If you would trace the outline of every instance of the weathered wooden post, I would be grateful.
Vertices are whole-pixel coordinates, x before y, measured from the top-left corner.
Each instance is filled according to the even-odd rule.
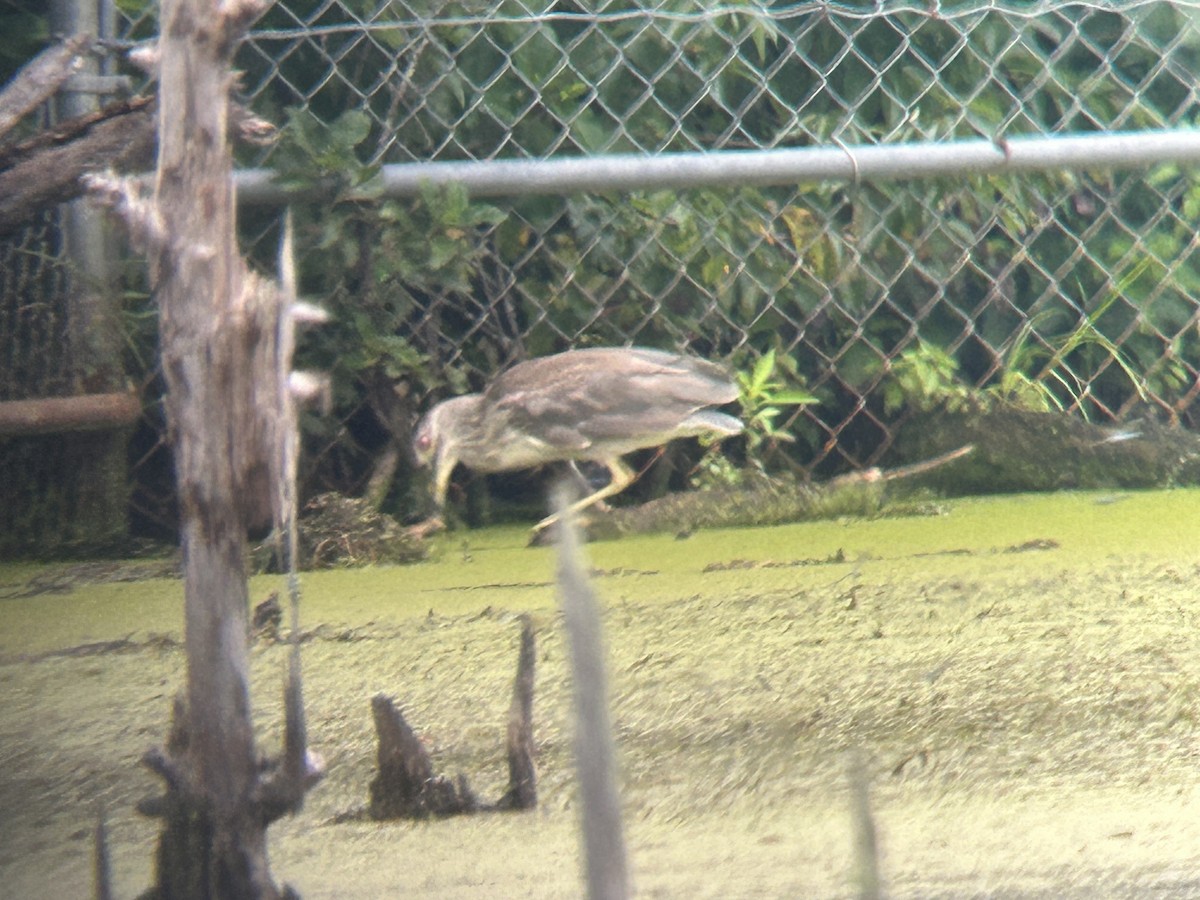
[[[201,881],[211,880],[217,896],[273,897],[266,861],[265,830],[248,821],[256,778],[247,678],[248,591],[245,574],[247,501],[256,494],[248,469],[258,445],[253,424],[252,342],[270,336],[265,321],[253,323],[256,313],[247,302],[246,271],[236,247],[234,199],[226,124],[231,53],[241,30],[228,5],[202,0],[164,0],[161,8],[159,154],[154,200],[164,237],[151,251],[152,277],[158,297],[167,411],[176,471],[185,585],[185,644],[188,663],[185,716],[187,740],[184,775],[211,817],[212,873],[194,872]]]
[[[306,752],[297,653],[293,646],[286,702],[285,759],[264,771],[256,754],[248,686],[247,530],[291,523],[294,517],[294,410],[289,392],[293,321],[297,315],[291,271],[285,271],[281,288],[249,272],[235,245],[235,203],[227,128],[232,55],[237,42],[267,5],[266,0],[163,0],[158,51],[160,90],[158,167],[153,201],[147,204],[129,184],[95,178],[92,190],[117,208],[147,249],[159,308],[163,369],[168,391],[166,402],[180,508],[185,590],[186,688],[165,750],[150,752],[144,761],[167,781],[167,796],[142,807],[165,820],[158,855],[158,881],[150,896],[166,898],[276,898],[286,895],[272,882],[267,857],[267,824],[301,805],[305,791],[321,774]]]

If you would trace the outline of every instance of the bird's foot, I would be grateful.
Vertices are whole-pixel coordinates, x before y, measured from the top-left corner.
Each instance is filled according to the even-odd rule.
[[[434,515],[421,522],[415,524],[407,528],[407,534],[412,537],[419,540],[425,540],[435,533],[446,530],[446,526],[444,521],[440,515]]]
[[[532,527],[527,547],[548,546],[555,542],[555,525],[560,517],[556,514],[544,519]],[[575,526],[584,541],[588,540],[589,531],[594,521],[588,514],[577,514],[574,518]]]
[[[531,529],[529,540],[527,544],[528,547],[547,546],[551,545],[554,540],[554,532],[552,527],[557,519],[555,515],[540,522]]]

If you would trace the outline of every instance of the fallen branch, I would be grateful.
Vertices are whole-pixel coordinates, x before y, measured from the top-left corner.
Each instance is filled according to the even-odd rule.
[[[158,105],[155,96],[145,96],[111,103],[99,110],[64,121],[26,140],[0,150],[0,237],[13,233],[48,207],[73,200],[85,193],[88,187],[85,177],[109,171],[127,173],[140,172],[152,167],[156,148],[156,122]],[[242,106],[231,102],[229,112],[231,132],[241,141],[258,146],[268,145],[277,138],[277,129]]]
[[[974,448],[965,446],[930,459],[893,469],[873,468],[840,476],[824,484],[806,484],[781,480],[764,480],[749,487],[723,488],[672,494],[636,507],[588,511],[587,534],[590,539],[611,539],[622,535],[672,531],[683,536],[698,528],[763,526],[851,515],[874,515],[885,507],[886,493],[882,488],[887,483],[924,474],[970,454]]]
[[[12,130],[18,122],[56,93],[61,86],[77,71],[84,56],[91,48],[94,39],[88,35],[78,35],[45,50],[20,69],[5,88],[0,92],[0,138]]]
[[[0,236],[14,232],[48,207],[75,199],[85,193],[81,175],[109,170],[127,171],[144,169],[152,163],[154,154],[156,106],[152,98],[139,98],[110,105],[95,113],[60,124],[56,129],[7,151],[0,164]]]

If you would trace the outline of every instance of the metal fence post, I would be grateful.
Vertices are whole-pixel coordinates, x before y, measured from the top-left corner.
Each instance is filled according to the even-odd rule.
[[[112,262],[118,258],[116,234],[108,225],[104,212],[81,199],[63,206],[60,217],[63,247],[69,266],[66,333],[70,349],[68,381],[75,393],[100,393],[121,390],[125,381],[117,269]],[[77,471],[71,523],[64,522],[64,540],[84,546],[99,546],[123,539],[127,532],[129,478],[127,454],[128,433],[123,430],[71,435],[72,453],[77,442],[81,466]],[[112,0],[52,0],[52,29],[61,37],[88,33],[102,39],[113,37],[116,13]],[[99,55],[89,54],[58,98],[56,117],[63,119],[84,115],[100,108],[109,62]]]

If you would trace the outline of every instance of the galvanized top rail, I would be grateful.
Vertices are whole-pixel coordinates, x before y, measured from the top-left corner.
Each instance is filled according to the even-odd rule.
[[[1200,129],[966,140],[935,143],[817,147],[765,150],[669,153],[654,155],[608,155],[540,160],[501,160],[391,164],[381,167],[382,195],[390,197],[417,196],[422,184],[462,183],[476,198],[535,193],[545,195],[590,192],[677,189],[720,186],[790,184],[814,181],[862,181],[953,176],[1073,168],[1136,168],[1167,162],[1200,163]],[[266,168],[235,172],[239,200],[253,205],[286,203],[289,195]]]

